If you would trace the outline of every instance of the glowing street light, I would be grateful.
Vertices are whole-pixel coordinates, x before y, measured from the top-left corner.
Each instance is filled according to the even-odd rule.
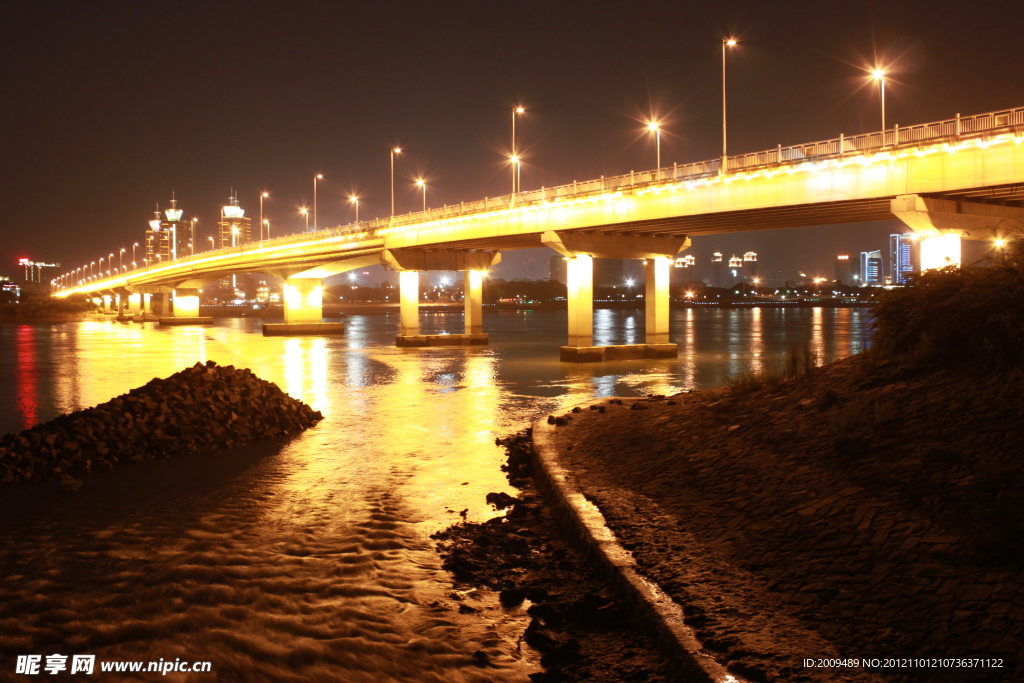
[[[132,247],[133,251],[132,256],[132,260],[133,264],[135,263],[136,259],[136,249],[139,245],[139,243],[135,242]]]
[[[215,248],[215,241],[213,236],[209,236],[208,239],[209,240],[211,245],[210,250],[214,250]]]
[[[355,209],[355,222],[358,223],[359,221],[359,207],[360,201],[358,195],[352,194],[348,196],[349,202],[354,205]]]
[[[881,112],[882,130],[886,131],[885,98],[885,93],[886,73],[884,69],[876,68],[870,72],[871,77],[879,83],[881,104]]]
[[[993,243],[996,248],[1001,248],[1005,246],[1006,244],[1006,240],[1001,238],[996,238]]]
[[[647,122],[646,126],[649,131],[654,133],[656,138],[656,169],[661,169],[660,152],[660,141],[661,131],[660,122],[652,120]]]
[[[401,153],[402,149],[398,147],[392,148],[390,157],[391,161],[391,215],[393,216],[395,212],[395,178],[394,169],[395,155]]]
[[[415,185],[422,189],[422,201],[423,211],[426,212],[426,194],[427,186],[425,180],[421,178],[415,179]]]
[[[722,114],[723,136],[723,160],[727,155],[727,128],[726,105],[726,56],[727,48],[737,46],[737,40],[733,38],[722,39]]]
[[[119,270],[124,267],[123,266],[123,256],[126,250],[125,248],[120,248],[119,253]]]
[[[323,179],[323,174],[318,174],[313,178],[314,196],[313,219],[313,231],[317,231],[317,184],[318,180]],[[308,224],[307,226],[307,233],[308,231]]]
[[[517,106],[512,109],[512,119],[511,156],[518,159],[518,153],[516,145],[516,122],[517,116],[525,113],[525,108],[521,106]],[[520,178],[518,170],[518,166],[513,168],[513,179],[512,177],[513,187],[512,191],[514,195],[520,191]]]
[[[299,210],[299,214],[304,216],[305,218],[306,232],[308,232],[309,218],[309,210],[305,207],[301,207]]]
[[[264,226],[267,225],[267,221],[264,220],[264,211],[263,209],[264,199],[269,198],[269,192],[263,191],[260,195],[260,215],[261,237],[261,242],[264,238]],[[269,234],[268,232],[267,238],[269,238]]]
[[[263,219],[262,223],[261,232],[262,233],[265,227],[266,239],[269,240],[270,238],[270,223],[269,219]]]

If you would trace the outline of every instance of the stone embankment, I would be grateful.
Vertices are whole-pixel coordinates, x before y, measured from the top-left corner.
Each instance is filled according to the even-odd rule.
[[[553,419],[560,465],[572,474],[575,486],[597,505],[621,545],[632,553],[641,571],[680,604],[702,647],[722,664],[752,681],[1023,681],[1024,617],[1024,472],[1019,459],[1024,450],[1024,379],[1019,372],[911,371],[852,358],[817,370],[814,375],[742,393],[725,389],[660,399],[605,399]],[[805,667],[804,659],[844,662],[829,669]],[[881,666],[864,666],[864,659],[877,659]]]
[[[17,434],[8,434],[0,439],[0,482],[34,481],[98,469],[110,469],[118,462],[143,460],[229,448],[303,430],[314,426],[323,416],[305,404],[287,395],[274,384],[258,378],[250,370],[218,365],[212,360],[203,365],[199,363],[165,379],[154,379],[145,385],[97,406],[65,415]]]

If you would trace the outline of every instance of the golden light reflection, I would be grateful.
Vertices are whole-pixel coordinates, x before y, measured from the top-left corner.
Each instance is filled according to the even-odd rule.
[[[822,365],[825,357],[824,324],[824,309],[821,307],[813,307],[812,312],[811,337],[810,342],[810,350],[815,356],[817,365]]]

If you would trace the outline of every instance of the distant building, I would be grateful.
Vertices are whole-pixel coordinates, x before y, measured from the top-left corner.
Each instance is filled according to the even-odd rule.
[[[247,243],[252,241],[251,234],[251,218],[244,216],[245,211],[240,206],[236,195],[232,195],[229,199],[229,204],[222,207],[221,219],[218,223],[218,248],[225,248]]]
[[[567,264],[563,255],[559,253],[556,253],[550,257],[549,264],[549,280],[567,284]]]
[[[882,255],[880,250],[860,253],[860,277],[863,284],[869,286],[881,286],[884,282]]]
[[[170,208],[164,212],[162,219],[158,204],[153,220],[149,221],[149,228],[146,232],[146,238],[145,261],[148,266],[194,254],[194,237],[195,225],[194,221],[181,221],[183,211],[176,206],[176,199],[172,198]]]
[[[724,270],[723,254],[720,252],[714,252],[711,257],[712,269],[712,280],[711,285],[714,287],[720,287],[724,286],[725,275]]]
[[[26,258],[21,258],[18,265],[24,268],[24,282],[28,283],[43,284],[48,284],[51,280],[59,275],[60,263],[50,263],[36,262]]]
[[[853,285],[858,284],[859,276],[855,277],[854,268],[854,262],[849,255],[844,254],[836,256],[835,267],[835,279],[839,284],[848,285]]]
[[[920,272],[920,241],[915,233],[903,233],[889,235],[890,281],[894,284],[906,284],[910,277]]]
[[[673,263],[673,268],[670,274],[670,284],[681,284],[693,280],[693,271],[696,261],[695,256],[687,254],[676,258]]]
[[[744,266],[746,276],[752,280],[757,277],[757,252],[749,251],[743,255],[743,268]]]

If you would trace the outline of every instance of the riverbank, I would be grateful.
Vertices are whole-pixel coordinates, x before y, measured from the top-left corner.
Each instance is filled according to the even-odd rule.
[[[657,399],[592,402],[598,409],[571,413],[555,435],[562,466],[574,473],[575,483],[600,509],[621,544],[632,552],[642,572],[681,605],[703,648],[722,663],[754,680],[907,681],[1020,680],[1024,617],[1019,595],[1024,574],[1024,534],[1020,516],[1024,478],[1016,458],[1024,449],[1020,398],[1024,383],[1020,373],[994,373],[971,369],[913,372],[893,366],[874,366],[857,357],[830,364],[809,376],[739,394],[727,388]],[[805,668],[803,659],[917,658],[981,657],[1001,661],[1003,668]]]

